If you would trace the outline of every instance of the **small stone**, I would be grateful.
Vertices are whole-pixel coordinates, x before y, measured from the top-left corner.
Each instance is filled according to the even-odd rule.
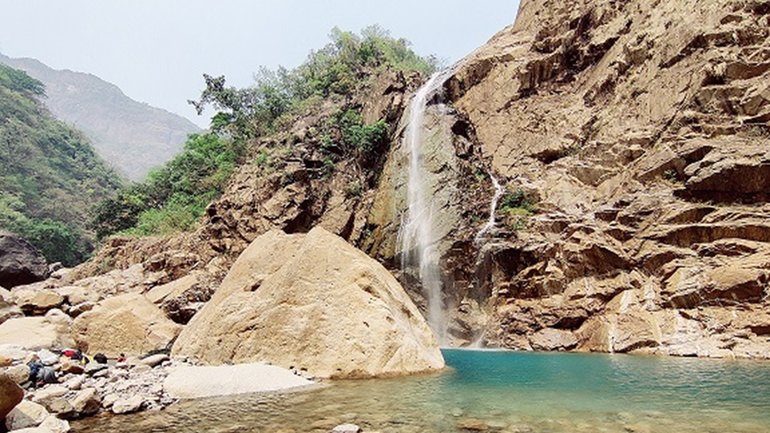
[[[488,424],[484,421],[479,419],[471,418],[467,418],[457,421],[456,425],[459,430],[477,432],[481,432],[488,431],[490,428]]]
[[[74,376],[67,380],[64,384],[68,389],[73,390],[80,390],[82,387],[85,380],[85,377],[81,376]]]
[[[28,381],[29,379],[30,370],[28,366],[24,364],[20,364],[12,367],[7,368],[5,371],[8,376],[18,384],[22,384]]]
[[[90,415],[98,412],[102,402],[96,390],[92,388],[88,388],[80,391],[72,401],[72,405],[77,412],[81,415]]]
[[[31,427],[37,427],[50,415],[46,409],[41,405],[27,400],[22,400],[6,417],[5,424],[9,431],[18,430]]]
[[[140,361],[141,364],[146,365],[153,368],[170,359],[167,355],[161,354],[152,355],[145,358]]]
[[[55,414],[59,417],[65,419],[70,419],[74,417],[76,411],[70,402],[65,399],[60,397],[61,398],[56,398],[45,404],[44,405],[49,412]]]
[[[108,369],[103,369],[93,373],[92,377],[95,378],[104,378],[108,377],[110,373]]]
[[[51,385],[43,388],[35,392],[32,396],[32,401],[46,406],[51,403],[55,399],[63,396],[68,393],[69,389],[64,386],[60,385]]]
[[[39,428],[48,433],[66,433],[70,431],[70,426],[68,422],[64,420],[60,419],[55,416],[49,416],[40,424]]]
[[[144,364],[140,364],[135,366],[134,367],[131,371],[132,373],[137,374],[141,374],[149,372],[153,369],[149,366]]]
[[[98,372],[106,369],[109,367],[105,364],[102,364],[94,362],[89,362],[85,367],[84,372],[89,375],[93,375]]]
[[[76,374],[80,374],[84,373],[84,368],[82,365],[65,358],[60,364],[60,371],[65,373]]]
[[[107,394],[102,400],[102,406],[106,409],[108,409],[112,407],[120,398],[117,394]]]
[[[12,358],[1,355],[0,356],[0,368],[4,367],[8,367],[12,365],[13,361],[13,359]]]
[[[43,349],[35,353],[39,358],[41,363],[46,366],[50,366],[54,365],[58,362],[59,358],[58,356],[49,350]]]
[[[362,430],[358,425],[352,424],[343,424],[337,426],[333,428],[331,432],[334,433],[358,433],[362,432]]]
[[[144,399],[141,395],[136,395],[132,397],[127,399],[121,399],[114,402],[111,409],[113,413],[118,414],[125,414],[134,412],[139,411],[144,403]]]

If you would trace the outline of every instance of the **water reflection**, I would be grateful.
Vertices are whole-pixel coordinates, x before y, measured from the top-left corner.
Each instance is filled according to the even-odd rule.
[[[338,382],[315,391],[283,395],[242,396],[180,403],[162,412],[92,419],[73,425],[78,432],[147,432],[324,432],[341,423],[354,422],[373,432],[457,432],[475,429],[506,432],[737,432],[770,432],[770,364],[763,363],[606,355],[546,354],[499,352],[450,351],[444,352],[451,369],[442,374],[386,380]]]

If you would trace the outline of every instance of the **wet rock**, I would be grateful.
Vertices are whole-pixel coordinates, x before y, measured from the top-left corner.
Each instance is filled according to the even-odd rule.
[[[490,430],[489,425],[484,421],[479,419],[471,418],[467,418],[456,421],[456,426],[458,430],[469,432],[485,432]]]
[[[363,430],[358,426],[354,424],[342,424],[344,425],[339,425],[335,427],[331,430],[331,433],[361,433]]]
[[[144,399],[141,395],[137,395],[126,399],[121,399],[117,400],[112,404],[111,409],[113,413],[118,414],[125,414],[139,411],[144,403]]]

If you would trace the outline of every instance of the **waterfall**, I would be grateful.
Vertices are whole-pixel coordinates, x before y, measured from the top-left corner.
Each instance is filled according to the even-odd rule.
[[[494,228],[496,223],[495,216],[496,211],[498,203],[500,199],[504,193],[504,189],[495,177],[490,172],[490,177],[494,186],[495,190],[494,196],[493,196],[490,207],[491,207],[489,217],[486,223],[476,235],[475,240],[478,244],[482,240],[485,235]]]
[[[448,76],[449,71],[444,71],[435,74],[417,91],[410,104],[410,112],[403,139],[403,147],[408,153],[407,208],[400,227],[398,236],[402,253],[401,258],[402,269],[417,269],[427,303],[427,322],[435,333],[440,344],[445,345],[448,323],[444,309],[441,272],[439,261],[439,253],[436,248],[437,240],[434,229],[432,194],[425,176],[426,171],[423,151],[425,124],[425,114],[430,99]]]

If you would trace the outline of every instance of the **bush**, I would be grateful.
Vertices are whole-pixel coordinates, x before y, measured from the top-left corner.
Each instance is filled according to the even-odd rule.
[[[520,189],[504,195],[500,203],[499,212],[503,213],[503,218],[507,226],[514,230],[521,230],[527,227],[528,219],[535,211],[534,200],[524,191]]]
[[[191,134],[182,152],[161,168],[151,172],[144,182],[133,184],[122,190],[115,198],[104,200],[93,209],[92,225],[99,239],[117,233],[136,235],[163,235],[192,229],[203,214],[208,203],[223,192],[228,180],[245,153],[245,147],[237,142],[209,133],[207,134]]]

